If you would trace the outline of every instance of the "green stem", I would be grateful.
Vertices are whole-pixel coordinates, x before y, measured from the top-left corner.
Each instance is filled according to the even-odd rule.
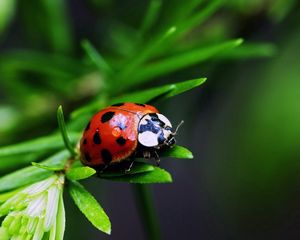
[[[147,11],[143,19],[143,20],[140,31],[141,36],[144,37],[145,33],[150,29],[158,18],[159,17],[159,13],[161,9],[162,4],[162,0],[151,0],[148,7]]]
[[[90,59],[95,65],[101,73],[103,73],[112,74],[113,72],[112,68],[108,63],[100,54],[92,44],[87,40],[83,40],[82,42],[82,46],[85,51],[87,55]]]
[[[76,153],[68,136],[65,123],[64,118],[62,107],[61,104],[58,108],[57,113],[57,119],[59,127],[64,143],[66,147],[70,153],[72,157],[75,157],[76,155]]]
[[[133,185],[135,193],[136,199],[136,200],[141,218],[144,226],[145,231],[149,240],[158,240],[162,239],[159,225],[159,221],[156,214],[155,208],[153,202],[153,194],[151,190],[148,186],[141,184],[137,184]]]

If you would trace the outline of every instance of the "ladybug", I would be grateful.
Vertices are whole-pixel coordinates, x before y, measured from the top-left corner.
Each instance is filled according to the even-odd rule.
[[[181,124],[177,128],[175,132],[172,131],[172,123],[153,106],[144,104],[127,102],[123,103],[114,104],[102,110],[95,114],[87,125],[80,141],[80,148],[81,160],[83,164],[95,168],[103,166],[107,166],[113,163],[117,163],[127,159],[133,159],[136,157],[143,157],[146,159],[153,157],[158,165],[159,157],[157,151],[166,148],[174,146],[175,142],[175,136],[178,128]]]

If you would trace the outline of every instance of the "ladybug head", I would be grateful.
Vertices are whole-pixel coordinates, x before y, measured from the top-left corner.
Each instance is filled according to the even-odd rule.
[[[138,140],[140,144],[146,147],[153,147],[158,149],[164,146],[172,147],[176,143],[175,136],[179,127],[183,122],[178,125],[175,132],[172,131],[172,125],[170,121],[163,115],[159,113],[150,113],[144,115],[141,119],[138,126]]]

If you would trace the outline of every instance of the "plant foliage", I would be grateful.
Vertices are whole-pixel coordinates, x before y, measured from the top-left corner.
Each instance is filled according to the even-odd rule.
[[[19,143],[0,147],[0,171],[6,174],[0,178],[0,202],[4,204],[27,187],[34,186],[54,176],[66,176],[63,186],[67,186],[70,194],[78,208],[96,228],[110,235],[111,225],[108,217],[98,202],[78,181],[94,176],[101,180],[118,181],[136,184],[167,183],[172,182],[171,174],[166,170],[145,162],[136,161],[129,172],[125,172],[123,163],[115,167],[109,167],[106,171],[98,173],[93,169],[80,164],[77,146],[81,133],[91,116],[104,107],[117,102],[133,102],[157,104],[162,101],[200,86],[206,81],[206,77],[195,76],[195,79],[178,81],[166,81],[171,78],[173,73],[196,66],[203,66],[212,61],[221,61],[225,59],[236,59],[271,56],[275,51],[275,47],[267,43],[244,44],[242,39],[232,39],[226,35],[210,34],[215,30],[206,26],[220,8],[226,6],[225,1],[219,0],[205,1],[189,0],[182,4],[178,1],[170,3],[159,0],[150,0],[139,26],[131,27],[128,22],[114,25],[113,32],[108,31],[102,42],[94,44],[87,39],[81,41],[84,57],[76,56],[76,42],[72,33],[66,9],[66,2],[56,0],[35,4],[18,3],[27,20],[24,24],[31,29],[34,25],[41,34],[37,38],[37,45],[44,43],[50,51],[24,50],[14,50],[1,53],[0,62],[1,87],[10,93],[7,100],[14,103],[7,108],[0,106],[4,111],[3,124],[7,123],[3,133],[8,139],[8,133],[18,132],[21,128],[25,133],[40,126],[47,126],[48,121],[56,112],[58,127],[49,134]],[[37,239],[63,239],[65,224],[65,213],[62,193],[57,197],[57,218],[50,231],[46,228],[37,228],[40,234]],[[161,153],[161,157],[192,159],[193,155],[187,148],[178,145]],[[16,1],[2,1],[7,3],[4,8],[0,8],[0,34],[4,32],[5,25],[9,23]],[[62,106],[57,107],[60,102],[75,102],[80,101],[84,102],[72,111],[69,121],[65,122]],[[34,17],[45,16],[46,25],[41,25]],[[0,230],[0,238],[7,234],[4,222]],[[46,194],[49,188],[45,188],[42,194]],[[158,79],[165,82],[157,85]],[[152,87],[145,88],[146,84],[152,84]],[[224,29],[223,23],[217,23]],[[104,42],[110,42],[108,48]],[[98,51],[103,49],[103,54]],[[192,36],[193,41],[188,39]]]

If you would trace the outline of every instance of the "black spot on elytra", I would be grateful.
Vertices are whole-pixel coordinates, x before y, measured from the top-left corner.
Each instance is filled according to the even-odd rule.
[[[101,144],[102,141],[101,140],[100,134],[98,130],[97,130],[94,135],[93,138],[94,145],[95,144]]]
[[[88,162],[92,161],[91,160],[91,158],[90,155],[88,153],[84,153],[84,159]]]
[[[125,104],[123,103],[117,103],[115,104],[110,105],[112,106],[121,106]]]
[[[136,103],[134,104],[140,106],[145,107],[145,104]]]
[[[104,113],[101,117],[101,122],[104,123],[108,121],[114,116],[115,112],[112,112],[111,111]]]
[[[111,162],[112,160],[112,155],[110,151],[106,149],[102,149],[101,152],[102,159],[105,164],[107,164]]]
[[[87,140],[86,137],[83,141],[83,144],[86,145],[87,144]]]
[[[85,130],[86,131],[88,131],[90,127],[90,122],[89,122],[86,127]]]
[[[126,139],[122,137],[120,137],[116,139],[116,142],[121,146],[125,145],[126,141]]]

